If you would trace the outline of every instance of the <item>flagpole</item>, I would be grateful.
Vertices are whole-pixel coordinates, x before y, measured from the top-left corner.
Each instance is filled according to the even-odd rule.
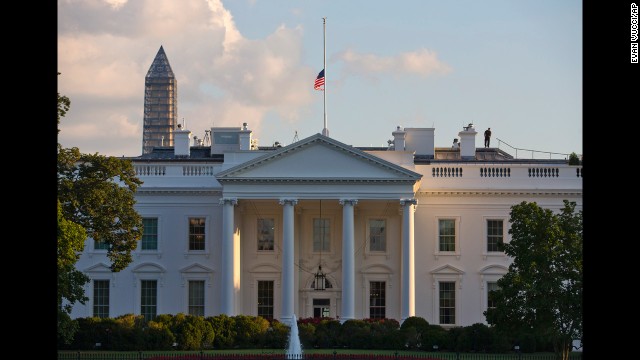
[[[326,17],[323,17],[323,66],[325,78],[323,95],[324,101],[324,126],[322,131],[322,135],[329,136],[329,131],[327,127],[327,121],[326,100],[326,96],[327,92],[326,83],[327,83],[326,78],[327,71],[326,66]]]

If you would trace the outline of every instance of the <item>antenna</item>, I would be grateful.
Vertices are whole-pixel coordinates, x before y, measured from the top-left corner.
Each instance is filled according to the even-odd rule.
[[[297,142],[295,141],[299,141],[297,130],[295,130],[294,137],[292,141],[292,143]]]
[[[183,118],[183,122],[182,126],[185,130],[186,129],[186,125],[184,117]]]

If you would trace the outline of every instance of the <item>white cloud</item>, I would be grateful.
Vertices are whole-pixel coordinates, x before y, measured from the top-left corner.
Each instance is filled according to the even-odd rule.
[[[106,0],[104,1],[112,7],[112,8],[116,10],[120,8],[127,3],[128,0]]]
[[[434,74],[446,74],[452,71],[451,67],[437,58],[437,53],[424,49],[411,52],[407,52],[391,57],[383,57],[372,54],[368,54],[358,53],[352,49],[348,49],[336,55],[337,59],[342,60],[345,64],[345,73],[364,75],[373,75],[381,73],[406,74],[415,74],[424,77]]]

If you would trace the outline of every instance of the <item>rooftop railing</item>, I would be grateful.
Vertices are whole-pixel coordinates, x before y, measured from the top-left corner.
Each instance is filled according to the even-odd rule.
[[[517,159],[522,159],[525,157],[519,157],[518,154],[519,150],[521,155],[524,153],[531,153],[531,159],[542,158],[540,157],[536,157],[536,154],[548,154],[549,159],[553,159],[553,156],[556,155],[555,159],[568,159],[571,154],[553,152],[534,150],[531,149],[517,148],[513,146],[498,138],[495,139],[499,142],[498,143],[499,150],[502,143],[511,149],[516,151],[514,157]],[[582,159],[582,155],[578,154],[579,158]]]

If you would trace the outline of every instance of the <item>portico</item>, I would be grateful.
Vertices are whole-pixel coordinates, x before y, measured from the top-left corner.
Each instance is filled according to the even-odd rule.
[[[221,288],[220,312],[230,316],[257,311],[249,299],[259,297],[241,293],[240,289],[260,287],[259,279],[274,279],[273,316],[288,324],[295,313],[298,318],[313,316],[314,308],[326,306],[330,315],[343,321],[369,316],[365,313],[369,301],[367,280],[381,279],[391,298],[397,290],[394,280],[399,276],[400,289],[399,304],[402,320],[415,315],[414,230],[415,193],[420,185],[421,174],[346,145],[325,136],[318,134],[218,173],[215,178],[222,184],[223,192],[220,202],[222,209],[222,236],[220,280]],[[255,224],[264,218],[274,219],[275,244],[270,252],[256,250]],[[317,249],[313,242],[315,221],[319,216],[328,219],[329,243]],[[384,223],[385,247],[382,251],[369,245],[374,220]],[[319,263],[327,273],[327,279],[331,287],[322,292],[312,290],[313,274]],[[382,256],[397,261],[400,274],[392,268],[385,269],[369,264],[368,259]],[[259,285],[241,284],[242,281],[257,280]],[[321,202],[324,207],[320,215],[317,205]],[[245,261],[242,257],[252,257],[252,261]]]

